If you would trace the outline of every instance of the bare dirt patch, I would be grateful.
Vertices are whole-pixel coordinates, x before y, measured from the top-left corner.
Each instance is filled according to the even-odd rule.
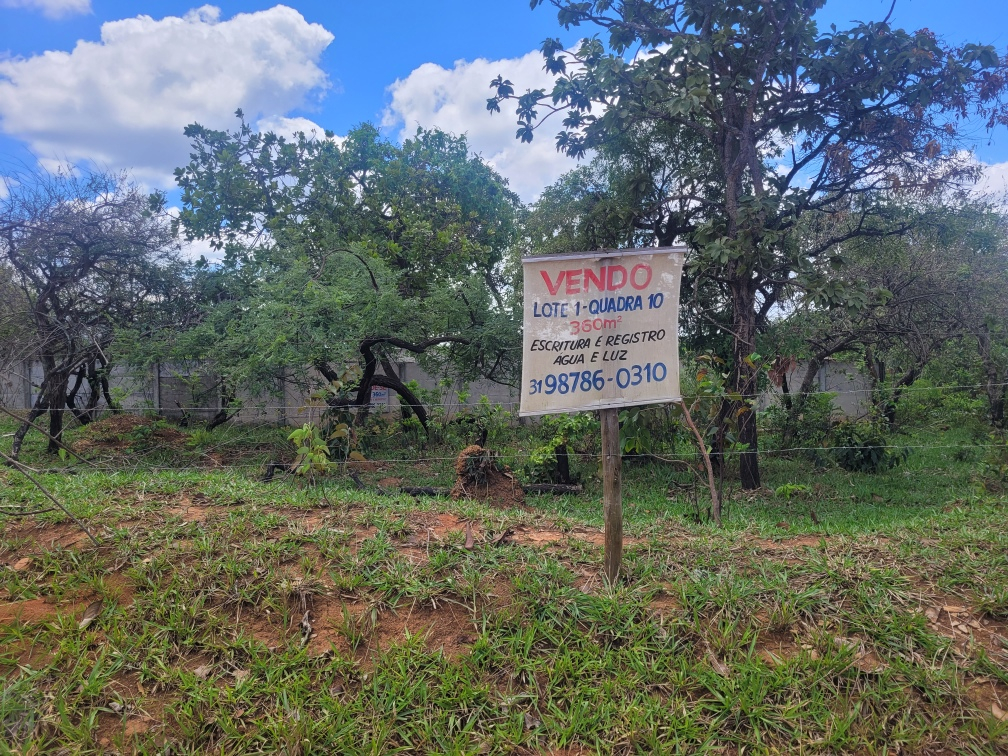
[[[803,649],[796,641],[792,633],[787,630],[779,629],[778,630],[766,631],[759,634],[755,648],[757,656],[770,666],[778,666],[801,653]]]
[[[93,596],[86,598],[77,597],[65,599],[61,601],[54,601],[52,597],[42,597],[4,603],[0,603],[0,626],[18,622],[30,625],[40,624],[51,620],[60,615],[79,614],[93,601]]]
[[[158,426],[154,419],[124,413],[109,415],[86,426],[81,433],[81,437],[72,447],[75,452],[82,454],[93,451],[121,451],[141,442],[154,443],[158,445],[176,447],[184,445],[188,438],[186,434],[173,427]]]
[[[966,694],[982,713],[989,715],[1000,721],[1008,721],[1008,686],[992,677],[977,677],[970,681],[966,690]]]
[[[462,450],[455,463],[456,481],[451,490],[452,499],[470,498],[502,508],[511,508],[524,507],[525,503],[524,491],[521,484],[506,466],[500,466],[491,451],[477,445],[471,445]]]
[[[650,600],[650,609],[659,620],[681,611],[682,607],[676,597],[664,592],[662,592]]]
[[[934,594],[922,602],[918,610],[926,617],[931,630],[950,639],[957,648],[964,652],[969,652],[973,646],[980,646],[1008,667],[1008,623],[982,616],[981,612],[966,605],[959,599]]]
[[[26,543],[11,554],[6,561],[10,566],[18,571],[29,569],[31,562],[25,563],[24,560],[36,554],[39,549],[70,548],[83,545],[89,541],[88,537],[75,523],[53,523],[28,519],[18,522],[5,524],[4,536],[8,538],[24,539]],[[15,569],[18,564],[22,565]]]
[[[61,609],[73,611],[73,606],[61,606],[46,598],[36,598],[16,602],[0,603],[0,625],[9,624],[20,622],[27,624],[35,624],[47,621],[57,615]]]
[[[407,635],[421,635],[428,650],[440,650],[449,658],[455,658],[469,652],[476,637],[470,615],[464,608],[442,600],[436,606],[413,604],[401,606],[394,610],[383,612],[366,650],[387,650],[392,644],[404,642]]]
[[[176,503],[166,507],[162,510],[164,514],[178,516],[187,522],[204,522],[215,510],[212,500],[198,493],[190,495],[189,493],[183,492]]]
[[[468,652],[476,637],[470,614],[465,608],[443,599],[434,604],[405,603],[393,609],[378,609],[356,599],[327,595],[316,595],[306,598],[307,619],[297,606],[286,616],[276,612],[269,613],[246,609],[242,615],[235,617],[239,630],[272,649],[293,641],[305,643],[310,654],[317,655],[333,651],[343,656],[356,658],[360,662],[370,662],[379,653],[414,636],[422,636],[425,647],[431,651],[440,650],[451,659]],[[310,631],[305,628],[305,620]]]
[[[422,512],[414,514],[410,519],[410,524],[414,531],[408,541],[409,543],[418,544],[428,540],[445,541],[451,532],[464,532],[468,521],[453,514],[447,513],[438,513]],[[479,527],[471,524],[474,534],[479,532]]]
[[[750,545],[760,551],[781,552],[804,548],[818,548],[825,540],[828,544],[830,539],[824,536],[810,535],[807,535],[778,540],[755,538],[747,541]]]

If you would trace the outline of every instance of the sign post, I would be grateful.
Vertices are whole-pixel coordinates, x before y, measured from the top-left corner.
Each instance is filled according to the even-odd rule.
[[[603,509],[605,526],[604,543],[604,571],[610,582],[614,582],[618,576],[621,564],[623,544],[623,528],[621,486],[621,451],[619,437],[619,428],[618,409],[608,408],[600,410],[603,464]]]
[[[679,290],[685,251],[684,247],[623,250],[524,258],[524,321],[521,399],[520,416],[599,410],[601,414],[605,534],[605,572],[610,581],[618,577],[622,553],[621,459],[618,413],[620,407],[680,401],[678,338]]]

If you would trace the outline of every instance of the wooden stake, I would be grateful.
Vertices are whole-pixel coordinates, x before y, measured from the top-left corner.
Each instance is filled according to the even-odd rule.
[[[611,583],[616,581],[621,565],[623,542],[623,526],[621,492],[621,457],[618,409],[602,409],[600,413],[602,436],[602,448],[605,534],[604,551],[604,568],[606,576]]]
[[[693,421],[685,400],[680,400],[680,405],[684,414],[685,420],[697,439],[698,448],[705,463],[711,497],[711,515],[718,527],[722,525],[721,512],[721,504],[709,455],[705,441]]]

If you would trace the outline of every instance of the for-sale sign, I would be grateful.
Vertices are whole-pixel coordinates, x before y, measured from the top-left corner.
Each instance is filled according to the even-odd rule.
[[[681,248],[655,248],[525,258],[523,262],[525,301],[520,415],[534,415],[680,401],[678,333],[679,292],[685,250]]]

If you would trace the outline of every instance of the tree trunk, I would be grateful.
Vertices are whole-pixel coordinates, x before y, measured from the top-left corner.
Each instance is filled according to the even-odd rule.
[[[76,373],[73,385],[69,387],[66,397],[65,403],[67,407],[79,422],[83,425],[87,423],[86,412],[79,410],[76,406],[76,398],[79,391],[87,374],[87,366],[82,365]],[[89,380],[89,386],[91,385]]]
[[[120,407],[112,398],[110,393],[108,364],[100,355],[97,360],[101,366],[100,372],[96,371],[102,394],[106,401],[109,411],[114,413],[120,411]],[[92,389],[93,393],[96,389]]]
[[[990,418],[993,425],[999,429],[1004,429],[1006,425],[1005,418],[1006,392],[1004,386],[991,386],[989,383],[987,391],[990,404]]]
[[[989,415],[991,423],[995,428],[1004,429],[1006,425],[1005,414],[1006,395],[1008,395],[1008,390],[1005,386],[1004,376],[995,358],[989,330],[985,326],[976,336],[978,343],[978,349],[984,369],[986,380],[986,392],[989,404]]]
[[[54,357],[50,355],[42,355],[43,373],[44,377],[40,389],[40,395],[44,397],[44,401],[49,413],[49,437],[47,447],[48,453],[57,454],[60,448],[59,443],[62,435],[69,382],[69,372],[64,367],[70,360],[66,360],[58,366]]]
[[[99,379],[96,367],[94,361],[91,361],[88,373],[89,394],[84,413],[84,418],[81,422],[82,426],[96,420],[98,416],[97,406],[100,399],[101,388],[99,380],[105,380],[104,376]]]
[[[428,416],[426,410],[420,401],[398,377],[394,375],[389,376],[387,375],[377,374],[372,377],[371,385],[374,385],[391,389],[397,393],[401,400],[405,402],[415,414],[425,431],[428,431]]]
[[[748,275],[741,275],[729,283],[732,298],[734,331],[732,389],[743,398],[743,402],[730,402],[729,407],[730,416],[737,416],[738,426],[738,439],[744,448],[740,457],[740,479],[743,490],[756,490],[761,486],[758,459],[758,434],[755,414],[751,403],[756,401],[758,385],[758,367],[753,364],[750,356],[754,353],[757,327],[756,296],[755,288]]]
[[[60,447],[58,441],[61,440],[64,424],[65,402],[59,400],[65,400],[68,379],[59,379],[52,381],[50,388],[50,393],[47,403],[49,407],[49,437],[47,445],[47,451],[52,454],[58,454]]]
[[[45,402],[45,396],[40,392],[31,410],[27,419],[18,429],[14,434],[11,453],[11,457],[15,460],[19,459],[19,454],[25,437],[35,420],[43,414],[47,409]]]
[[[222,379],[220,382],[220,392],[221,408],[207,424],[207,431],[212,430],[230,420],[236,412],[233,413],[228,410],[233,407],[236,398],[235,393],[230,387],[228,383]]]

